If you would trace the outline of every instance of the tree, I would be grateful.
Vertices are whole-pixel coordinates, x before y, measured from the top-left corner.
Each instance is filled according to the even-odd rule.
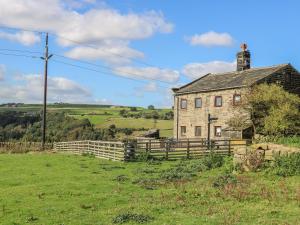
[[[154,110],[156,108],[152,105],[149,105],[148,108],[150,110]]]
[[[137,111],[137,107],[130,107],[130,111],[135,112]]]
[[[236,108],[239,109],[239,113],[247,113],[249,120],[245,119],[246,117],[241,116],[240,119],[235,114],[235,118],[233,118],[231,123],[235,122],[239,126],[241,127],[248,124],[252,124],[254,132],[259,134],[276,136],[285,135],[300,134],[300,100],[299,96],[290,93],[284,90],[281,86],[274,84],[261,84],[252,88],[247,94],[242,97],[242,103]]]

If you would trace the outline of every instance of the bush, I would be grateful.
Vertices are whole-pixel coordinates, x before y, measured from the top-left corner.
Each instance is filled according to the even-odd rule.
[[[208,169],[212,169],[220,167],[224,164],[224,157],[220,155],[212,153],[202,159],[203,160],[203,164],[206,166],[207,166]]]
[[[142,153],[137,154],[136,159],[135,157],[136,161],[140,161],[143,162],[148,161],[155,160],[155,157],[150,154],[151,153],[146,152],[142,152]]]
[[[183,161],[174,167],[163,171],[160,177],[163,179],[171,181],[175,180],[184,179],[189,179],[196,175],[199,172],[210,170],[212,169],[221,167],[224,163],[224,159],[222,156],[218,155],[212,153],[212,154],[198,160]]]
[[[288,155],[279,156],[275,157],[275,160],[268,170],[271,173],[276,174],[276,175],[285,177],[289,176],[300,175],[300,153],[292,153]]]

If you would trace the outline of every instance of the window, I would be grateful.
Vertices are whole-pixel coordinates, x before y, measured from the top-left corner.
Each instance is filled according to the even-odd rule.
[[[185,136],[186,134],[186,126],[181,126],[181,136]]]
[[[233,97],[233,105],[239,105],[241,102],[241,95],[239,94],[234,94]]]
[[[201,136],[201,126],[196,126],[195,129],[195,136]]]
[[[221,134],[222,130],[221,126],[215,126],[215,137],[221,137]]]
[[[187,100],[185,99],[181,99],[180,106],[181,104],[181,109],[187,109]]]
[[[201,108],[202,106],[202,99],[200,98],[196,98],[195,101],[195,108]]]
[[[222,107],[222,96],[215,96],[215,107]]]

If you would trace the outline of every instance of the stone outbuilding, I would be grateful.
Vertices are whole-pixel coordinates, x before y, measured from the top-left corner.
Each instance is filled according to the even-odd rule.
[[[207,138],[209,137],[214,139],[227,138],[250,138],[252,134],[251,126],[241,130],[234,130],[228,126],[228,121],[236,116],[250,117],[246,112],[242,113],[234,106],[239,105],[243,98],[243,94],[252,87],[257,84],[264,83],[276,83],[282,85],[284,89],[300,95],[300,74],[291,64],[284,64],[266,67],[256,68],[251,68],[251,58],[250,53],[247,49],[246,43],[241,46],[242,51],[237,54],[237,71],[215,74],[210,73],[195,80],[181,87],[172,89],[174,93],[174,138],[178,139]]]

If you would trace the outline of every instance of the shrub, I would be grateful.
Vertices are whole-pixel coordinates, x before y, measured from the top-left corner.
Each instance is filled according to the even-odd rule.
[[[202,159],[203,160],[203,164],[206,166],[207,166],[208,169],[212,169],[220,167],[224,164],[224,157],[220,155],[212,153]]]
[[[300,175],[300,153],[293,153],[285,155],[275,157],[275,161],[274,161],[273,165],[271,165],[268,171],[279,176],[283,176],[285,177],[289,176]]]
[[[151,153],[145,152],[143,152],[136,155],[136,160],[139,161],[144,161],[142,162],[148,161],[155,160],[155,157],[150,154]]]
[[[212,154],[198,160],[184,161],[180,162],[179,164],[172,168],[165,170],[162,172],[160,177],[163,179],[171,181],[175,180],[184,179],[189,179],[196,175],[196,173],[220,167],[224,164],[224,159],[222,156],[218,155],[212,153]]]

